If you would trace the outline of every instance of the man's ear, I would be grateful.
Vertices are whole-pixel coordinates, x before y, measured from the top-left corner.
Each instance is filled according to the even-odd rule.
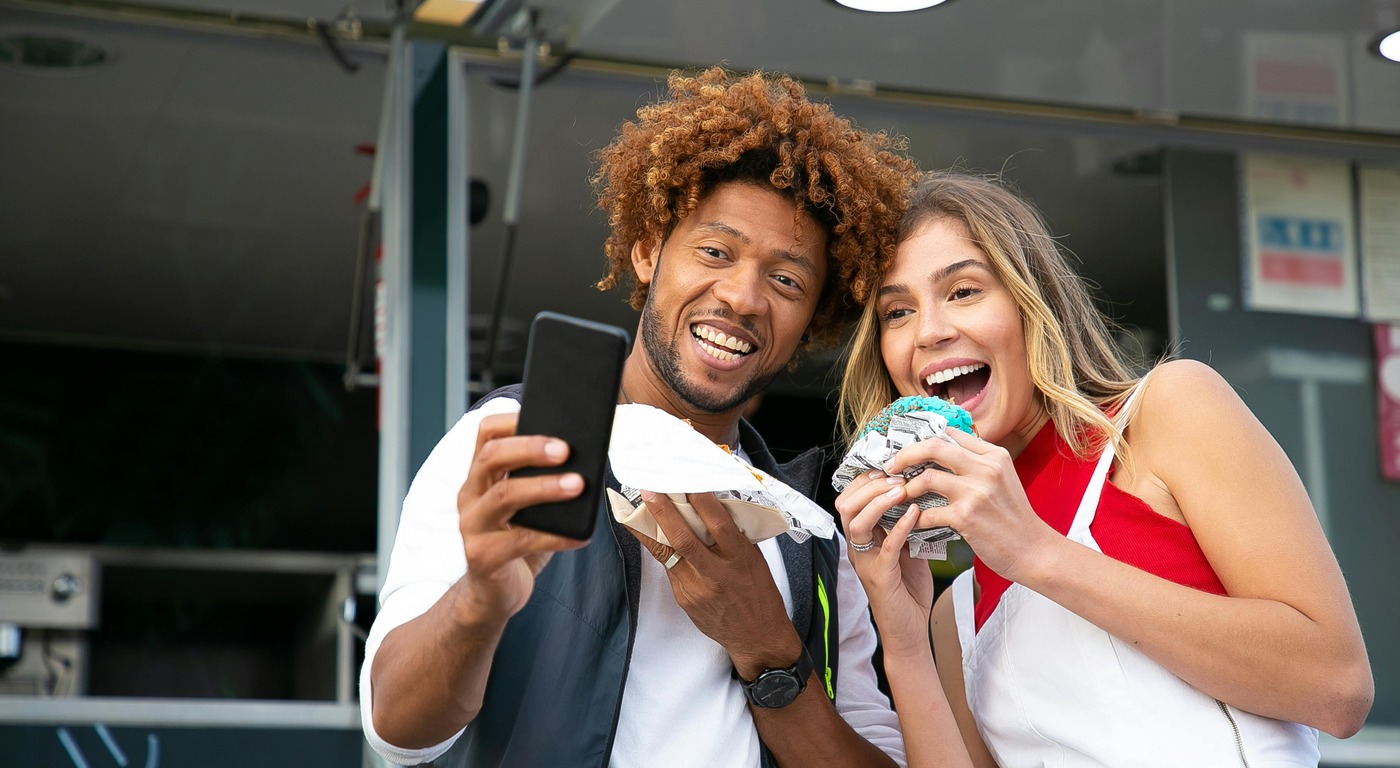
[[[632,245],[631,259],[638,282],[642,285],[649,285],[653,278],[660,256],[660,241],[651,242],[637,241]]]

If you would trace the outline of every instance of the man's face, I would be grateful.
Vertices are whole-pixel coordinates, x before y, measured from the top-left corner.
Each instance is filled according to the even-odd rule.
[[[640,281],[649,285],[640,334],[650,367],[686,404],[704,413],[720,413],[738,407],[763,388],[791,359],[815,311],[826,278],[826,233],[807,213],[798,218],[794,203],[767,187],[751,182],[728,182],[715,187],[661,244],[634,245],[633,262]]]

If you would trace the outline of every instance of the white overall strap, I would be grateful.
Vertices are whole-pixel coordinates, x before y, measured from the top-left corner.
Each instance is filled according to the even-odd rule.
[[[975,594],[974,573],[971,567],[956,576],[951,586],[953,593],[954,619],[964,659],[969,658],[975,639]]]
[[[1116,423],[1118,433],[1106,441],[1100,458],[1097,463],[1067,535],[1068,539],[1083,542],[1095,517],[1104,484],[1115,457],[1115,449],[1120,437],[1127,428],[1126,420]],[[1138,381],[1133,391],[1120,410],[1119,414],[1126,414],[1143,390],[1150,372]]]

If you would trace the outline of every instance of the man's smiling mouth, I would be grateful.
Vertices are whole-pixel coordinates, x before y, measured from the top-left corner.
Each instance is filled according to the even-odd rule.
[[[700,348],[716,359],[728,361],[743,357],[751,353],[754,349],[754,345],[746,340],[733,336],[728,335],[717,329],[702,323],[697,323],[690,326],[690,331],[699,343]]]

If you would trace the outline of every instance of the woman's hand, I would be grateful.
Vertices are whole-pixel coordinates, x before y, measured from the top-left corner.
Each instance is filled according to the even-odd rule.
[[[888,533],[878,523],[887,510],[905,504],[904,479],[873,470],[857,478],[838,497],[835,504],[841,516],[848,545],[848,556],[867,594],[886,654],[926,654],[929,648],[928,624],[935,589],[928,563],[908,556],[907,538],[919,521],[919,514],[906,513]],[[862,552],[857,546],[868,544],[872,547]]]
[[[950,471],[927,470],[908,480],[904,490],[910,500],[932,491],[948,499],[948,506],[926,508],[919,514],[918,528],[948,526],[959,533],[985,565],[1008,580],[1022,582],[1024,575],[1039,567],[1065,539],[1037,516],[1029,503],[1009,453],[1002,447],[957,430],[949,430],[953,443],[936,439],[917,442],[903,448],[886,465],[885,470],[893,475],[920,464],[932,462]]]

